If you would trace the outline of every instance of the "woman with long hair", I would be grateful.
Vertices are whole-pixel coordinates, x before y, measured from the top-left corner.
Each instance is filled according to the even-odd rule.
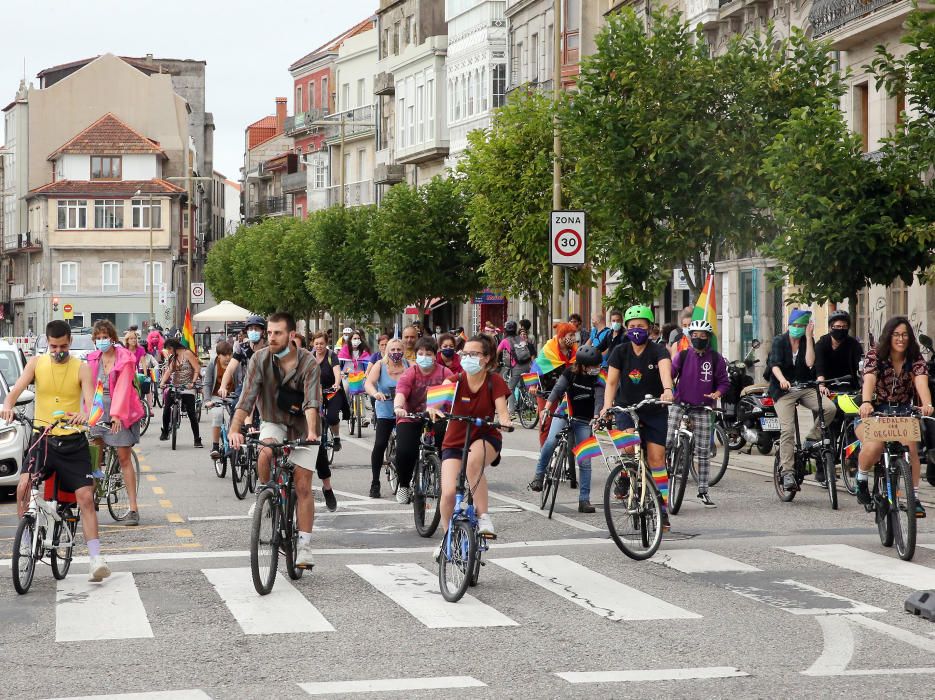
[[[370,367],[365,385],[365,392],[376,401],[376,432],[371,457],[372,480],[369,494],[370,498],[380,498],[380,475],[387,446],[396,423],[393,402],[397,383],[409,365],[404,356],[404,347],[401,339],[395,338],[386,343],[386,356]]]

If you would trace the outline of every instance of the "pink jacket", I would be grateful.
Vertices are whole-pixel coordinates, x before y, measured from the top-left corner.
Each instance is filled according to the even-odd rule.
[[[361,369],[365,369],[369,364],[370,354],[363,352],[355,359],[352,355],[352,349],[347,342],[338,350],[338,359],[341,360],[341,366],[342,370],[346,370],[357,371]]]
[[[117,355],[114,366],[108,378],[111,398],[111,406],[110,413],[112,417],[119,419],[125,428],[130,426],[139,421],[145,414],[137,392],[133,384],[136,374],[136,359],[133,353],[121,346],[115,346],[115,351]],[[91,372],[92,380],[96,383],[101,355],[100,351],[95,350],[87,355],[86,359]]]

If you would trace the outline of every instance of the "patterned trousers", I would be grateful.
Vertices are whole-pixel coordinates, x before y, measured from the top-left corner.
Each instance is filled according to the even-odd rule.
[[[694,447],[698,476],[698,487],[699,493],[706,493],[708,489],[708,483],[711,449],[714,429],[713,414],[702,408],[690,408],[678,402],[669,407],[666,447],[667,451],[674,450],[677,432],[681,425],[682,418],[687,412],[690,417],[690,426],[694,436]]]

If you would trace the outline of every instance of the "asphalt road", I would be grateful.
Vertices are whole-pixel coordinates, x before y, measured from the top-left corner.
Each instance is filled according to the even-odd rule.
[[[607,537],[602,514],[578,515],[575,492],[563,487],[553,520],[544,517],[527,488],[537,447],[536,433],[522,430],[506,437],[504,462],[489,472],[498,535],[476,587],[458,604],[445,603],[435,591],[434,539],[422,539],[413,530],[411,510],[388,499],[369,500],[369,429],[362,440],[347,439],[334,464],[340,503],[337,514],[319,510],[314,537],[318,566],[294,583],[281,570],[272,595],[260,599],[252,589],[247,551],[251,500],[237,501],[229,479],[216,478],[206,450],[192,449],[186,424],[176,453],[149,432],[138,447],[145,475],[141,487],[141,527],[127,529],[102,513],[102,541],[115,575],[101,584],[86,583],[87,559],[78,559],[66,581],[56,582],[43,564],[27,596],[14,593],[8,561],[15,527],[14,505],[8,497],[0,503],[0,696],[7,698],[139,697],[144,698],[300,698],[315,694],[358,697],[435,697],[450,690],[485,697],[818,697],[891,696],[900,690],[927,697],[935,669],[935,624],[902,611],[905,598],[916,589],[935,589],[935,542],[930,518],[920,522],[920,547],[912,564],[881,546],[871,517],[844,493],[840,511],[831,512],[825,492],[809,486],[790,504],[779,503],[768,480],[771,458],[732,454],[732,468],[712,493],[718,509],[703,510],[691,489],[657,556],[646,562],[630,561]],[[594,504],[600,503],[606,471],[598,465],[593,476]]]

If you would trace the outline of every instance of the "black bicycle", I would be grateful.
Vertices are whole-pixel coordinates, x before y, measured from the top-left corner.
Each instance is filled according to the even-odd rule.
[[[170,419],[171,449],[176,451],[177,441],[177,433],[181,426],[181,417],[183,408],[181,395],[183,391],[191,391],[192,387],[183,385],[167,384],[166,402],[170,404]],[[224,472],[219,472],[218,476],[222,478],[226,475],[226,463],[224,467]],[[200,420],[200,405],[198,405],[197,410],[198,419]],[[196,394],[200,395],[197,385],[194,386]]]
[[[539,415],[538,408],[535,396],[531,393],[522,381],[514,389],[515,410],[520,423],[525,429],[532,429],[537,426],[539,419]]]
[[[415,528],[421,537],[430,537],[435,533],[440,521],[439,501],[441,494],[441,467],[440,458],[435,443],[435,431],[437,427],[432,418],[425,413],[407,414],[407,418],[420,420],[424,428],[420,439],[419,454],[412,477],[412,502]]]
[[[271,592],[277,573],[278,558],[281,551],[285,557],[287,573],[292,580],[300,579],[305,568],[296,566],[298,536],[297,517],[297,497],[293,479],[295,467],[289,459],[292,450],[298,447],[318,445],[318,441],[295,440],[278,443],[259,443],[258,439],[251,436],[246,442],[258,443],[258,449],[265,447],[272,449],[271,472],[271,481],[261,489],[257,497],[252,523],[250,557],[252,577],[256,591],[262,596]]]
[[[690,411],[696,409],[702,409],[706,412],[705,419],[710,420],[710,414],[716,412],[711,407],[704,405],[697,405],[683,404],[685,410],[679,427],[676,433],[675,442],[672,449],[667,452],[667,467],[669,482],[669,491],[668,512],[673,515],[678,514],[682,503],[689,474],[693,473],[697,482],[697,471],[694,463],[695,447],[694,427],[691,422],[697,417],[691,415]]]
[[[574,446],[570,442],[573,436],[572,427],[572,421],[587,423],[589,422],[562,414],[562,415],[550,413],[552,420],[565,420],[565,426],[557,433],[555,446],[544,473],[540,501],[540,509],[544,509],[548,504],[548,519],[552,517],[557,494],[560,484],[565,481],[574,482],[576,478],[575,458],[572,450]]]
[[[231,472],[235,496],[240,500],[245,499],[248,492],[255,493],[258,477],[258,458],[260,449],[256,441],[245,441],[242,447],[237,452],[232,451],[230,455]],[[240,431],[245,437],[256,436],[256,432],[249,426],[244,425]]]

